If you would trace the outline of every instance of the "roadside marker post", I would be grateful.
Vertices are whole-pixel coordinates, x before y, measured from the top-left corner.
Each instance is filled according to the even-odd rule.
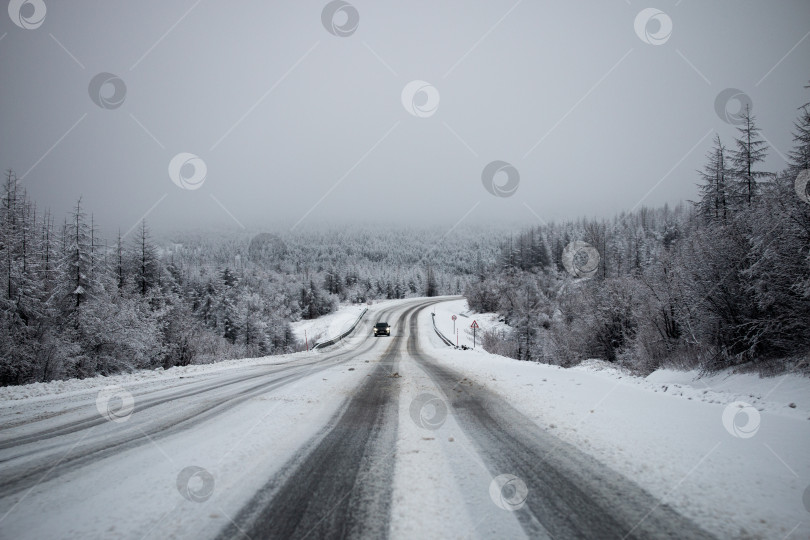
[[[451,318],[453,320],[454,330],[454,334],[456,331],[456,321],[457,317],[454,313]]]
[[[476,344],[476,329],[480,328],[476,321],[475,319],[471,325],[472,330],[473,328],[474,336],[474,341],[473,348],[475,348]]]

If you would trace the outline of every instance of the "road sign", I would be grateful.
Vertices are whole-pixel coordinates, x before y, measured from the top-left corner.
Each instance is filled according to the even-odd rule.
[[[471,325],[471,328],[479,328],[479,326],[475,320],[474,320]]]
[[[456,315],[452,315],[451,318],[451,319],[455,321],[457,318],[457,316]]]
[[[456,333],[456,326],[455,328],[457,316],[455,314],[451,316],[451,318],[453,321],[453,332]]]
[[[479,327],[479,326],[476,321],[477,320],[474,320],[471,325],[471,328],[473,328],[473,333],[474,341],[473,348],[475,348],[476,342],[476,329],[480,328]]]

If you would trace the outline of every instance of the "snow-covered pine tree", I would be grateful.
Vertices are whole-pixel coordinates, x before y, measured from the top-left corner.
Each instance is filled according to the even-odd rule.
[[[131,273],[134,277],[136,287],[141,296],[146,296],[151,289],[159,284],[160,272],[161,271],[156,249],[153,244],[150,231],[145,220],[142,220],[138,229],[138,234],[133,240],[131,250]]]
[[[739,205],[751,206],[753,200],[757,193],[758,181],[773,176],[769,172],[757,170],[757,166],[767,158],[767,142],[762,138],[754,116],[751,111],[750,106],[746,106],[745,110],[741,113],[742,123],[737,129],[739,135],[735,140],[735,148],[730,152],[731,164],[736,182],[734,193]]]
[[[77,325],[76,314],[77,310],[93,291],[96,284],[91,281],[91,240],[90,229],[86,221],[86,215],[81,208],[81,198],[79,198],[72,214],[65,224],[63,252],[57,268],[59,275],[56,293],[57,301],[61,306],[66,319]]]
[[[717,134],[714,139],[712,148],[706,153],[706,164],[699,174],[703,182],[699,187],[701,196],[700,200],[696,203],[699,213],[710,221],[726,223],[728,216],[728,208],[730,197],[728,182],[732,174],[727,162],[727,151],[720,138]]]

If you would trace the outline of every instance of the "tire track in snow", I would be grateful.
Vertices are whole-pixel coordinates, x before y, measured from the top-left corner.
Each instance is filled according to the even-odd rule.
[[[302,366],[287,366],[276,370],[232,378],[225,381],[212,382],[207,380],[196,384],[192,383],[193,388],[162,397],[157,397],[145,400],[136,396],[133,414],[173,401],[190,397],[213,391],[261,377],[279,375]],[[106,423],[107,419],[95,413],[83,418],[68,422],[54,428],[43,429],[32,433],[0,440],[0,450],[31,443],[39,442],[56,437],[73,433]],[[39,417],[32,422],[10,427],[19,427],[51,419],[53,416]],[[62,414],[73,411],[86,410],[87,406],[73,407],[70,411],[61,411]]]
[[[262,382],[245,389],[213,399],[201,399],[191,407],[184,407],[180,415],[175,406],[164,416],[152,411],[157,418],[148,418],[144,426],[135,428],[130,424],[134,418],[123,424],[112,424],[98,415],[73,423],[67,433],[56,433],[54,437],[62,435],[79,435],[100,425],[115,431],[111,433],[99,433],[91,438],[87,432],[77,441],[71,437],[50,446],[30,446],[43,440],[52,438],[43,433],[41,439],[28,440],[12,447],[14,453],[0,452],[0,462],[3,466],[0,476],[0,498],[9,496],[46,481],[50,481],[64,474],[127,450],[150,443],[150,438],[156,440],[182,432],[233,408],[248,400],[346,362],[372,349],[378,343],[369,337],[356,349],[344,349],[327,353],[314,361],[269,373],[261,373],[205,388],[201,390],[184,391],[159,400],[148,407],[136,408],[135,413],[159,405],[173,406],[177,400],[187,397],[203,397],[217,390],[222,390],[235,383],[258,379]],[[392,307],[380,311],[381,317],[400,308]],[[293,373],[278,378],[281,371]]]
[[[406,337],[401,329],[409,327],[415,313],[427,304],[421,302],[406,309],[400,317],[391,343],[368,378],[332,419],[325,430],[316,436],[297,457],[283,467],[279,473],[266,484],[219,535],[220,539],[231,538],[245,532],[250,538],[291,538],[358,537],[383,538],[388,537],[393,468],[398,418],[399,380],[394,377]]]
[[[443,392],[454,419],[473,443],[476,452],[487,466],[492,478],[505,473],[517,475],[527,486],[529,491],[525,506],[514,513],[528,537],[549,536],[556,539],[581,538],[633,538],[709,539],[714,537],[666,505],[662,504],[638,485],[553,435],[548,433],[488,389],[465,381],[463,375],[445,366],[422,350],[418,343],[417,316],[411,322],[411,338],[408,342],[408,353]]]

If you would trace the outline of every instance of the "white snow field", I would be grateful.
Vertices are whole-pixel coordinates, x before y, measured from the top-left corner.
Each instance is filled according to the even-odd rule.
[[[512,360],[477,350],[457,350],[444,345],[432,329],[431,310],[448,338],[452,333],[452,313],[466,329],[474,318],[483,329],[499,323],[493,314],[470,314],[464,301],[456,297],[382,302],[372,305],[356,331],[346,341],[319,351],[157,371],[0,389],[0,538],[170,538],[387,536],[401,538],[603,537],[651,538],[810,538],[810,461],[810,385],[807,378],[792,375],[770,379],[724,373],[699,379],[695,373],[660,370],[645,378],[633,377],[597,360],[569,369]],[[352,324],[360,310],[351,305],[317,327],[330,334]],[[382,317],[392,323],[392,337],[371,338],[371,325]],[[459,341],[472,346],[471,335],[459,331]]]

